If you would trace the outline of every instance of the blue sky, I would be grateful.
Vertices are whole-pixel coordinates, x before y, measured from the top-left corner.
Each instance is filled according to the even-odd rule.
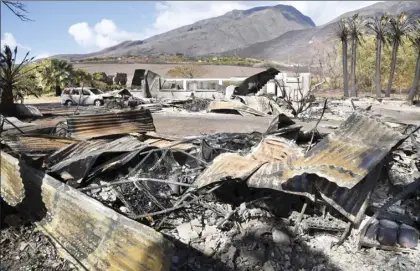
[[[143,39],[200,20],[222,15],[234,9],[247,9],[258,6],[270,6],[278,4],[285,4],[292,5],[304,14],[311,17],[317,25],[321,25],[346,12],[370,5],[379,1],[347,1],[317,1],[226,1],[220,2],[212,1],[190,2],[186,1],[180,2],[172,1],[168,2],[126,1],[25,1],[29,15],[33,21],[24,22],[15,17],[2,3],[1,8],[1,45],[18,46],[21,55],[30,50],[32,56],[44,57],[64,53],[83,53],[94,52],[127,40]]]

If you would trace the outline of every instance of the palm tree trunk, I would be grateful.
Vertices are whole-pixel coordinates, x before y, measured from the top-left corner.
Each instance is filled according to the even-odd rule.
[[[376,59],[376,97],[379,98],[381,97],[381,68],[380,70],[381,62],[381,55],[382,43],[381,39],[377,38]]]
[[[59,85],[56,85],[55,89],[56,95],[57,96],[61,96],[61,89]]]
[[[409,101],[413,101],[414,97],[416,93],[420,78],[420,50],[419,50],[417,59],[415,76],[414,76],[412,85],[409,93],[407,99]]]
[[[391,68],[390,73],[387,90],[386,93],[386,97],[390,97],[392,87],[392,83],[394,75],[396,64],[397,53],[399,45],[398,43],[394,43],[393,48],[392,55]]]
[[[354,39],[352,42],[352,53],[351,72],[352,72],[351,77],[352,85],[350,97],[357,97],[356,84],[356,51],[357,41]]]
[[[0,109],[0,113],[6,116],[13,116],[15,112],[14,113],[15,106],[14,108],[13,91],[13,87],[10,85],[6,85],[2,92],[1,97]]]
[[[349,97],[348,86],[348,76],[347,53],[347,41],[343,41],[342,44],[342,52],[343,70],[343,77],[344,93],[344,97]]]

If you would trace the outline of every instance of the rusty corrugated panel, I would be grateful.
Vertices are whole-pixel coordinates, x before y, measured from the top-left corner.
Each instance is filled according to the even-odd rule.
[[[45,163],[47,164],[48,168],[47,172],[52,172],[61,173],[66,172],[72,176],[75,181],[79,181],[83,179],[99,157],[104,154],[117,156],[122,153],[126,152],[131,153],[143,149],[146,145],[133,136],[126,136],[101,145],[96,142],[89,144],[84,142],[76,143],[80,146],[75,145],[73,148],[79,152],[77,154],[67,148],[59,151],[47,159]],[[57,157],[62,158],[57,161]]]
[[[255,148],[253,152],[245,156],[242,156],[238,154],[228,153],[221,154],[217,157],[216,157],[211,166],[206,169],[197,179],[195,183],[198,187],[202,187],[212,183],[220,181],[220,180],[229,178],[234,179],[246,179],[262,166],[270,161],[277,161],[280,163],[286,163],[302,154],[301,150],[292,142],[281,138],[267,137]]]
[[[124,134],[140,132],[155,131],[155,128],[152,116],[149,110],[128,110],[126,111],[122,111],[111,113],[102,113],[87,115],[82,115],[72,116],[67,119],[68,128],[72,137],[79,139],[86,139],[109,135]]]
[[[236,111],[241,114],[250,114],[258,116],[266,116],[266,114],[262,112],[256,110],[248,106],[237,100],[232,100],[228,101],[212,101],[209,105],[207,110],[210,112],[221,112],[229,110],[230,111]]]
[[[76,155],[93,150],[105,144],[110,142],[112,140],[106,139],[92,139],[94,140],[84,141],[79,141],[81,142],[71,144],[59,150],[48,156],[44,163],[48,166],[51,166],[67,159],[71,157],[72,156]]]
[[[43,135],[29,135],[26,134],[22,135],[16,135],[4,137],[4,141],[6,145],[10,147],[14,151],[20,153],[26,154],[41,153],[46,153],[56,151],[71,144],[79,142],[79,140],[69,138],[65,138],[53,136]]]
[[[242,164],[241,170],[243,179],[247,179],[248,186],[259,188],[268,188],[293,193],[301,194],[313,199],[314,185],[327,202],[356,224],[361,221],[361,214],[366,206],[366,200],[378,177],[382,161],[391,148],[404,138],[402,134],[394,131],[373,117],[354,112],[335,133],[329,135],[320,142],[305,155],[299,147],[292,144],[277,143],[273,144],[271,138],[267,136],[251,154],[244,157],[233,154],[218,157],[212,165],[204,171],[202,176],[197,179],[198,187],[221,180],[209,180],[209,176],[228,178],[235,174],[236,159]]]
[[[374,117],[355,112],[342,124],[338,130],[329,135],[316,145],[303,157],[293,162],[291,168],[285,172],[285,177],[289,178],[306,173],[309,174],[315,174],[337,184],[340,187],[352,188],[366,176],[389,152],[389,150],[405,137],[400,133],[387,126]]]
[[[210,184],[215,183],[229,179],[245,179],[258,169],[264,162],[250,158],[249,156],[241,156],[237,154],[229,153],[223,153],[216,157],[213,161],[212,165],[205,170],[197,179],[194,184],[201,188]]]
[[[80,267],[87,270],[169,270],[174,246],[159,233],[153,229],[128,218],[106,207],[96,200],[62,183],[41,171],[35,169],[5,153],[1,151],[1,195],[4,200],[32,219],[41,230],[50,237],[64,249],[72,262],[77,262]]]
[[[160,148],[165,148],[175,143],[176,143],[176,141],[162,138],[146,138],[143,142],[155,147]],[[178,149],[181,150],[187,151],[192,149],[196,146],[195,145],[188,143],[182,143],[173,147],[174,150]]]

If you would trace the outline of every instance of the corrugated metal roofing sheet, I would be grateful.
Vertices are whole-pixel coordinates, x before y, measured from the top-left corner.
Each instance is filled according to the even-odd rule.
[[[232,100],[228,101],[213,101],[209,104],[208,109],[209,112],[218,112],[222,111],[231,110],[236,111],[241,114],[250,114],[258,116],[266,116],[266,114],[262,112],[256,110],[248,106],[237,100]]]
[[[87,115],[82,115],[72,116],[67,119],[68,128],[70,133],[73,138],[81,139],[85,139],[109,135],[123,134],[141,132],[154,131],[156,130],[154,125],[152,116],[149,110],[128,110],[126,111],[122,111],[110,113],[102,113]]]
[[[9,204],[16,207],[22,213],[33,219],[38,227],[62,247],[65,251],[64,256],[73,262],[81,270],[162,270],[170,270],[171,256],[173,252],[173,245],[160,234],[153,229],[128,218],[108,208],[96,200],[62,183],[50,176],[1,151],[1,197]]]
[[[14,151],[19,153],[30,154],[39,154],[51,152],[56,151],[71,144],[79,142],[79,140],[45,135],[29,135],[25,134],[23,135],[15,135],[4,137],[4,141],[6,145],[10,147]]]
[[[48,172],[55,172],[60,173],[65,171],[73,177],[76,182],[84,178],[90,169],[95,163],[98,157],[104,154],[131,152],[132,153],[138,150],[143,149],[146,145],[133,136],[126,136],[107,143],[103,141],[96,141],[91,142],[87,141],[78,143],[68,148],[63,149],[53,154],[45,162],[48,167]]]
[[[402,134],[385,125],[375,118],[357,113],[353,113],[342,125],[339,130],[325,138],[304,155],[302,150],[291,142],[270,137],[266,137],[250,155],[240,156],[236,154],[223,154],[216,158],[211,166],[205,170],[195,183],[200,187],[228,178],[237,178],[246,179],[249,186],[259,188],[268,188],[305,195],[313,199],[314,184],[325,199],[344,215],[357,224],[360,220],[360,212],[364,208],[366,199],[376,181],[381,162],[391,148],[404,138]]]
[[[282,113],[282,111],[278,104],[276,103],[272,100],[264,96],[235,96],[242,100],[244,104],[251,108],[256,110],[265,114],[272,114],[274,115]]]
[[[315,174],[337,184],[340,187],[352,188],[366,176],[388,153],[404,136],[400,133],[382,123],[377,118],[359,113],[353,113],[340,127],[337,131],[329,135],[316,145],[303,157],[293,162],[289,170],[285,173],[288,178],[305,173]]]

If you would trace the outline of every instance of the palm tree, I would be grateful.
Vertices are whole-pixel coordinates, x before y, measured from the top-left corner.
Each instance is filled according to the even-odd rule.
[[[73,68],[71,64],[64,60],[53,59],[49,60],[46,60],[39,74],[41,85],[45,91],[49,91],[51,92],[55,90],[56,96],[60,96],[63,88],[67,86],[72,83]]]
[[[79,87],[83,85],[85,86],[87,85],[91,85],[92,77],[93,76],[86,71],[82,69],[75,69],[74,71],[73,69],[72,80],[72,85]]]
[[[357,13],[352,16],[352,17],[348,19],[349,33],[350,40],[352,41],[351,75],[351,78],[352,84],[350,97],[357,97],[356,80],[356,61],[357,45],[361,44],[363,40],[363,35],[364,19]]]
[[[415,75],[413,79],[412,85],[410,89],[410,91],[408,95],[407,100],[412,102],[414,98],[419,84],[420,76],[420,19],[419,19],[415,22],[414,27],[414,31],[413,35],[410,36],[410,39],[413,45],[417,50],[418,51],[418,55],[416,65],[416,70]]]
[[[349,36],[349,31],[347,23],[344,19],[343,19],[339,21],[335,30],[336,35],[340,40],[342,44],[342,52],[343,78],[344,92],[344,96],[347,97],[349,96],[348,87],[348,74],[347,67],[348,69],[347,60],[347,44]]]
[[[388,29],[390,18],[388,14],[385,14],[380,17],[376,17],[372,18],[367,22],[366,27],[373,31],[376,36],[376,68],[376,94],[377,98],[381,98],[381,68],[380,70],[381,63],[381,59],[382,45],[386,45],[386,38],[388,34]]]
[[[14,97],[19,96],[23,96],[20,91],[24,90],[30,94],[31,90],[25,83],[25,79],[26,80],[31,69],[26,69],[27,67],[32,61],[34,57],[28,58],[29,52],[27,52],[22,61],[16,65],[17,47],[15,47],[13,53],[9,46],[5,45],[3,50],[0,54],[0,85],[1,93],[0,112],[5,115],[14,115]]]
[[[393,44],[392,55],[390,74],[389,78],[388,85],[386,92],[386,97],[390,97],[392,87],[392,83],[394,75],[397,58],[397,54],[399,47],[403,42],[405,37],[408,37],[408,35],[411,30],[411,23],[408,17],[405,13],[402,13],[396,17],[390,20],[389,42]]]

